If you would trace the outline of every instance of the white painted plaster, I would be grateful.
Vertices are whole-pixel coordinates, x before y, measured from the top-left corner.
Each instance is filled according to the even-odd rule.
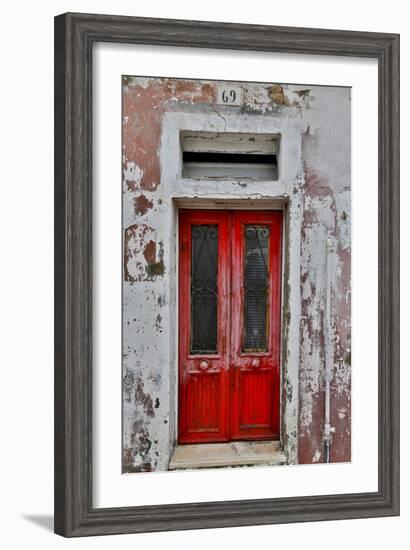
[[[144,193],[154,205],[143,216],[134,213],[133,197],[124,184],[123,215],[123,231],[133,224],[139,224],[135,237],[140,263],[132,273],[134,282],[123,282],[123,357],[124,375],[131,380],[134,394],[137,382],[149,405],[124,393],[123,425],[124,447],[137,449],[133,464],[138,467],[147,459],[151,469],[166,470],[177,436],[177,345],[178,340],[177,293],[177,212],[180,205],[214,206],[214,202],[239,205],[241,201],[285,209],[282,347],[282,427],[281,439],[289,464],[298,462],[299,428],[309,433],[313,420],[315,399],[322,389],[323,351],[319,336],[322,331],[320,312],[324,310],[326,240],[328,231],[337,231],[337,238],[345,250],[350,247],[350,120],[349,91],[344,88],[313,88],[306,97],[300,97],[297,86],[284,86],[285,100],[293,102],[291,107],[274,108],[264,86],[252,85],[244,97],[244,104],[253,106],[250,113],[222,107],[198,108],[191,104],[174,104],[173,110],[163,114],[160,155],[161,179],[156,191]],[[279,179],[275,181],[218,180],[182,177],[180,131],[195,131],[269,133],[280,135],[279,162]],[[164,275],[150,277],[144,272],[143,247],[151,240],[155,241],[157,256],[161,252],[165,270]],[[305,192],[303,163],[327,185],[326,193],[310,194]],[[142,172],[137,165],[127,166],[124,178],[139,182]],[[332,285],[337,288],[340,267],[335,257]],[[136,427],[144,426],[143,441],[135,441]],[[348,387],[350,370],[346,365],[343,375],[344,390]],[[332,346],[338,337],[335,330],[329,339]],[[148,450],[143,457],[138,455],[138,447]],[[304,221],[304,213],[309,213],[314,221]],[[347,217],[346,223],[340,223],[343,211]],[[318,450],[314,456],[316,462],[321,454]],[[302,312],[302,300],[307,304]],[[150,399],[154,408],[151,415]]]

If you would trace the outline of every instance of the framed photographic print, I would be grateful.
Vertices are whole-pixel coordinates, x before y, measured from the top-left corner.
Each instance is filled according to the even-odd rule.
[[[55,531],[63,536],[76,536],[398,515],[399,502],[399,36],[387,34],[65,13],[55,18]]]

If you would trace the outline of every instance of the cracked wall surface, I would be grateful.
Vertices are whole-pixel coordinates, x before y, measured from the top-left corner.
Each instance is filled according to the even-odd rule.
[[[350,90],[346,88],[249,83],[232,83],[243,90],[242,105],[233,107],[216,104],[218,82],[153,78],[123,77],[123,431],[123,473],[166,470],[176,438],[177,392],[177,272],[176,249],[178,206],[226,204],[231,208],[235,201],[261,202],[285,209],[282,341],[282,440],[290,463],[323,463],[324,389],[326,320],[325,315],[327,254],[326,244],[331,239],[331,307],[328,331],[328,355],[331,359],[331,425],[335,428],[331,448],[331,461],[350,461],[351,390],[350,315],[351,286],[350,275],[351,248],[350,163]],[[276,133],[281,136],[279,156],[279,177],[277,181],[199,180],[182,177],[179,133],[183,130]]]

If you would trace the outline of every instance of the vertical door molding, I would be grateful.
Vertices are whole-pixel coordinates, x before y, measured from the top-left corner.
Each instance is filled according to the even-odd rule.
[[[301,283],[300,279],[301,269],[300,255],[301,245],[301,232],[303,213],[303,205],[302,194],[296,182],[286,207],[284,219],[283,258],[282,324],[281,359],[281,422],[282,446],[289,464],[297,464],[298,460],[299,406],[299,380],[300,346],[301,292]]]

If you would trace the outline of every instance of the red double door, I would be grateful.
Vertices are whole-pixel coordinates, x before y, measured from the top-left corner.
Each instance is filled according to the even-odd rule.
[[[280,366],[280,318],[282,213],[277,211],[238,211],[184,210],[179,213],[179,390],[178,439],[181,444],[231,441],[236,440],[262,440],[279,438]]]

